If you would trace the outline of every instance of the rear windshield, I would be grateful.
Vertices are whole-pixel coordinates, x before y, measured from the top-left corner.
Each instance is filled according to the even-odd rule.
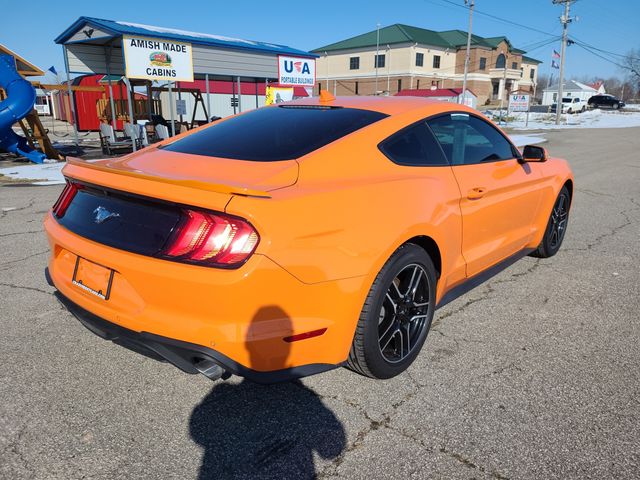
[[[355,131],[386,117],[383,113],[367,110],[333,107],[291,106],[261,108],[213,125],[162,148],[171,151],[190,154],[245,160],[266,161],[287,160],[300,157]]]

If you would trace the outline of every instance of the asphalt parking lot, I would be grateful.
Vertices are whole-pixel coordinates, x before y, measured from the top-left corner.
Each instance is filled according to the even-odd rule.
[[[62,187],[3,186],[0,196],[0,479],[212,478],[345,479],[401,478],[579,479],[640,478],[640,128],[560,131],[545,133],[549,153],[569,159],[576,175],[576,188],[566,241],[558,256],[543,260],[526,258],[438,312],[424,350],[408,372],[390,381],[373,381],[341,369],[285,385],[259,386],[234,378],[214,383],[202,376],[192,376],[102,340],[87,331],[59,306],[43,276],[48,250],[41,222]]]

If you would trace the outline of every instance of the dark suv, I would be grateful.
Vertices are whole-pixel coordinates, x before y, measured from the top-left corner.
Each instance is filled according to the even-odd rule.
[[[617,109],[624,107],[625,103],[614,96],[605,94],[592,96],[588,101],[589,107],[594,108],[606,107],[610,108]]]

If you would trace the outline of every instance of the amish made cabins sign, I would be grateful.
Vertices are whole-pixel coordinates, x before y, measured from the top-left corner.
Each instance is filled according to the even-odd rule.
[[[129,36],[123,36],[123,46],[127,78],[134,78],[152,80],[186,81],[193,82],[193,77],[192,45],[188,43],[176,42],[171,40]]]

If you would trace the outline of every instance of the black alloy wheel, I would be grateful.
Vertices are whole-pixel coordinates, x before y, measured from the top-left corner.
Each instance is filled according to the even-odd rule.
[[[571,203],[571,197],[567,187],[563,186],[555,202],[550,215],[542,242],[537,249],[532,254],[532,256],[543,258],[547,258],[556,254],[562,244],[567,229],[568,223],[569,211]]]
[[[399,248],[385,264],[376,277],[367,297],[360,316],[347,362],[347,367],[356,372],[373,378],[384,379],[394,377],[408,368],[418,355],[427,337],[435,309],[436,273],[432,260],[423,248],[415,244],[407,243]]]
[[[549,244],[551,248],[557,250],[560,246],[563,240],[566,230],[569,208],[569,201],[568,194],[562,191],[561,192],[552,211],[549,227],[549,233],[550,235]]]
[[[416,346],[424,327],[428,315],[429,305],[429,294],[430,288],[427,274],[424,268],[418,264],[409,264],[397,274],[390,284],[379,312],[378,329],[378,341],[380,352],[385,360],[390,363],[398,363],[408,357]]]

